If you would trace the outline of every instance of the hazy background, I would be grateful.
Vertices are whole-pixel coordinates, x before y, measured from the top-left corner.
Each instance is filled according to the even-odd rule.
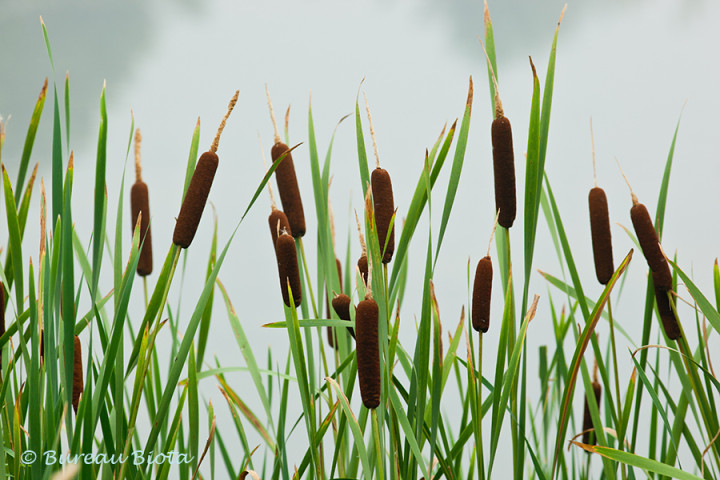
[[[208,149],[233,91],[240,89],[239,101],[219,145],[220,164],[210,197],[218,213],[220,249],[228,239],[264,172],[258,133],[267,156],[273,140],[263,85],[268,82],[279,118],[290,103],[290,143],[307,142],[307,112],[311,90],[318,149],[324,156],[333,127],[342,116],[352,112],[361,79],[372,110],[382,166],[392,175],[398,216],[405,215],[426,151],[444,126],[462,115],[470,75],[476,84],[473,114],[463,176],[434,277],[444,328],[454,330],[467,297],[467,267],[484,255],[494,215],[490,134],[491,113],[485,62],[477,36],[483,34],[482,4],[476,1],[308,2],[183,1],[104,3],[78,1],[0,2],[0,114],[7,123],[3,159],[14,181],[31,111],[45,76],[53,77],[40,28],[40,14],[48,27],[60,92],[67,71],[71,77],[71,148],[75,153],[74,217],[81,240],[90,238],[100,91],[106,80],[109,124],[107,178],[110,214],[115,212],[123,168],[127,166],[126,193],[134,179],[131,159],[125,163],[131,109],[143,136],[143,178],[149,185],[156,273],[169,247],[179,204],[192,131],[199,116],[202,123],[200,150]],[[546,166],[587,295],[595,299],[601,290],[594,277],[586,198],[593,181],[589,121],[593,116],[598,178],[609,199],[616,266],[633,245],[616,222],[629,227],[630,196],[613,158],[618,156],[637,195],[654,216],[662,171],[676,124],[685,101],[670,185],[663,246],[709,295],[712,263],[718,254],[717,133],[720,129],[717,62],[712,61],[720,39],[716,26],[720,4],[709,1],[569,2],[559,37],[552,116]],[[533,56],[543,89],[551,41],[564,1],[519,1],[491,2],[502,102],[513,127],[518,191],[522,192],[532,78],[527,55]],[[284,368],[288,342],[284,331],[261,329],[262,324],[283,319],[275,262],[267,233],[268,197],[263,194],[240,228],[220,273],[260,362],[272,346],[274,359]],[[360,254],[350,209],[361,209],[353,118],[339,126],[333,152],[333,200],[339,256],[343,258],[350,231],[353,260]],[[180,324],[185,325],[201,290],[212,232],[212,214],[208,208],[188,255],[183,291],[177,277],[170,295],[172,306],[183,296]],[[548,292],[559,307],[565,298],[535,274],[530,291],[542,295],[528,340],[531,405],[540,397],[534,361],[538,346],[553,343]],[[412,245],[408,287],[402,311],[401,339],[411,351],[419,309],[427,214]],[[613,306],[617,319],[638,343],[640,338],[646,267],[637,251],[622,296]],[[206,360],[215,354],[223,366],[244,366],[218,293]],[[307,143],[293,153],[309,226],[304,242],[313,268],[316,237]],[[52,83],[32,156],[49,187],[52,104]],[[229,412],[213,378],[202,382],[204,398],[213,400],[224,440],[243,457]],[[545,220],[540,218],[534,267],[562,276]],[[485,338],[485,371],[494,371],[496,353],[493,346],[501,314],[500,282],[495,280],[490,334]],[[248,374],[229,374],[231,385],[258,414],[262,413]],[[511,233],[518,279],[522,273],[522,207]],[[432,232],[437,233],[450,165],[436,184]],[[36,189],[24,245],[37,245],[39,196]],[[628,350],[638,346],[618,338],[622,386],[631,372]],[[457,430],[457,398],[450,387],[444,401],[446,415]],[[138,281],[131,312],[135,326],[142,316],[142,288]],[[303,453],[307,439],[299,429],[290,440]],[[680,313],[687,330],[694,317],[688,307]],[[252,447],[262,442],[245,421]],[[130,212],[126,206],[127,251],[130,240]],[[604,321],[598,328],[603,344],[609,329]],[[291,464],[300,464],[300,453],[288,456]],[[578,390],[574,403],[580,413],[582,398]],[[167,358],[166,342],[160,342],[161,358]],[[103,287],[106,292],[113,282],[106,276]],[[682,285],[677,293],[690,300]],[[263,448],[253,458],[261,463]]]

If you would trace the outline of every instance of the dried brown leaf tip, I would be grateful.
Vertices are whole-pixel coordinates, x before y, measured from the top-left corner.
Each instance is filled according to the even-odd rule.
[[[142,136],[138,128],[135,134],[135,157],[136,181],[131,188],[130,196],[131,198],[131,210],[132,234],[134,235],[139,215],[140,217],[140,239],[142,243],[137,266],[137,273],[141,276],[146,276],[152,273],[153,266],[152,249],[152,239],[150,227],[149,192],[147,184],[142,179],[142,173],[140,153]]]
[[[374,299],[369,296],[358,304],[356,312],[356,357],[362,402],[366,408],[373,409],[379,407],[381,392],[381,378],[378,335],[378,317],[379,313],[378,306]]]
[[[236,91],[228,106],[228,110],[221,123],[210,150],[202,154],[198,161],[183,201],[177,220],[173,236],[173,243],[183,248],[188,248],[194,238],[205,207],[218,165],[219,160],[216,152],[221,134],[224,128],[225,124],[237,101],[239,91]]]
[[[76,414],[77,412],[80,398],[84,388],[83,369],[81,345],[80,338],[76,335],[74,338],[74,357],[73,380],[72,403],[73,408]]]
[[[291,308],[290,298],[288,292],[288,284],[292,292],[294,305],[297,307],[301,304],[302,298],[301,286],[296,247],[293,237],[288,232],[284,232],[277,238],[276,250],[278,269],[281,288],[284,304]]]

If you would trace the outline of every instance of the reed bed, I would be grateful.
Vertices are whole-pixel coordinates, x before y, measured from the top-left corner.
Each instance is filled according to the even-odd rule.
[[[273,163],[258,183],[238,221],[238,231],[273,175],[277,180],[283,211],[273,203],[268,218],[281,292],[263,319],[278,340],[266,354],[244,333],[250,319],[242,308],[256,292],[230,292],[219,278],[229,248],[253,256],[253,248],[233,245],[234,233],[220,246],[215,222],[202,289],[192,292],[191,308],[175,306],[169,293],[198,255],[187,249],[196,235],[219,163],[217,142],[238,96],[234,96],[209,151],[199,155],[200,122],[192,131],[184,185],[176,186],[181,206],[171,243],[169,233],[154,228],[157,269],[144,249],[150,246],[149,192],[141,177],[138,133],[136,181],[131,190],[132,239],[129,245],[123,229],[124,184],[106,183],[108,122],[104,86],[101,94],[94,194],[74,184],[73,156],[61,147],[68,122],[61,122],[61,98],[69,112],[69,83],[45,85],[36,101],[15,183],[2,165],[4,225],[0,236],[0,432],[0,478],[131,478],[376,479],[565,478],[719,478],[720,470],[719,384],[715,378],[708,338],[720,328],[720,269],[713,265],[714,291],[701,293],[680,254],[669,260],[660,247],[678,122],[659,189],[655,221],[634,195],[630,218],[611,215],[604,191],[595,185],[588,197],[595,272],[579,271],[566,227],[588,221],[562,215],[545,169],[560,22],[556,25],[543,86],[531,59],[528,75],[531,100],[522,206],[517,208],[513,134],[500,102],[493,24],[486,4],[482,44],[486,54],[491,116],[473,119],[486,142],[484,173],[494,172],[494,192],[475,191],[478,219],[464,220],[463,246],[471,259],[478,251],[476,226],[495,220],[502,227],[471,276],[470,264],[451,281],[467,276],[467,303],[441,305],[434,287],[447,280],[435,273],[460,182],[474,184],[463,172],[475,97],[472,77],[467,92],[458,92],[459,118],[403,169],[418,178],[412,193],[393,189],[388,171],[381,169],[371,116],[364,124],[357,95],[354,114],[358,175],[364,197],[355,219],[360,243],[349,240],[345,255],[337,255],[329,191],[333,167],[332,143],[340,128],[332,132],[324,161],[319,153],[311,106],[302,148],[294,154],[312,178],[313,215],[305,215],[290,147],[288,113],[282,140],[268,98],[274,130]],[[28,178],[30,154],[48,91],[53,97],[51,178],[48,198],[41,178],[39,199],[34,195],[34,173]],[[28,461],[27,452],[112,455],[143,453],[143,462],[78,463],[70,469]],[[238,360],[230,366],[212,361],[212,323],[228,321],[238,344]],[[539,223],[547,223],[563,273],[536,271],[553,252],[534,252]],[[32,202],[40,204],[41,243],[30,245],[24,234]],[[218,422],[218,406],[204,397],[201,387],[214,381],[232,421]],[[130,318],[137,272],[149,289],[139,318]],[[644,297],[621,295],[634,281],[629,269],[648,271]],[[72,198],[93,198],[93,218],[73,218]],[[552,334],[555,342],[532,352],[528,339],[542,328]],[[628,304],[644,309],[641,339],[628,334],[630,322],[638,322]],[[119,191],[115,217],[107,211],[106,189]],[[153,460],[181,451],[189,461],[177,465]],[[368,125],[377,166],[371,173],[366,147]],[[611,235],[612,225],[629,223],[628,238]],[[83,239],[73,225],[87,221],[94,235]],[[408,289],[420,292],[419,305],[403,304]],[[157,239],[168,238],[165,257],[157,257]],[[354,231],[353,218],[337,218],[339,227]],[[639,246],[648,265],[633,259],[633,244]],[[430,218],[439,205],[442,210],[439,230]],[[599,293],[583,287],[597,279],[603,287]],[[156,348],[158,341],[168,341],[167,359]],[[312,238],[316,250],[308,255],[302,240]],[[511,236],[520,242],[522,252],[510,252]],[[612,262],[614,250],[627,252],[619,264]],[[223,201],[239,192],[211,192]],[[129,156],[135,124],[131,118],[127,152]],[[52,69],[49,33],[42,24]],[[512,271],[521,254],[523,273]],[[611,334],[597,336],[607,321]],[[616,348],[626,341],[637,349]]]

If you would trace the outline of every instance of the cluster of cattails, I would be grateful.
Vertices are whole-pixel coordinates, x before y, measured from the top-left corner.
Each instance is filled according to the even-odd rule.
[[[657,234],[647,209],[633,194],[633,205],[631,209],[631,218],[636,235],[651,272],[655,291],[658,309],[667,337],[672,340],[678,339],[681,335],[678,321],[669,301],[668,294],[672,288],[672,277],[667,260],[661,248]]]
[[[229,116],[237,101],[239,91],[236,91],[228,106],[228,110],[222,121],[209,151],[203,153],[198,161],[189,185],[178,216],[173,236],[173,243],[183,248],[188,248],[194,238],[212,185],[219,161],[217,154],[217,150],[221,133]]]
[[[672,340],[676,340],[682,335],[676,315],[670,304],[669,298],[672,288],[672,277],[667,260],[661,248],[658,236],[646,206],[640,202],[630,187],[632,205],[630,215],[637,238],[647,262],[652,276],[658,310],[667,337]],[[626,182],[630,185],[625,177]]]
[[[135,133],[135,158],[136,180],[131,189],[131,211],[133,235],[137,224],[138,216],[141,216],[140,225],[140,236],[142,244],[137,265],[137,273],[141,276],[148,276],[152,271],[153,266],[152,251],[152,240],[150,226],[149,193],[147,184],[142,179],[142,172],[140,158],[141,138],[141,134],[138,128]]]
[[[269,91],[266,85],[266,92],[268,99],[268,104],[274,129],[274,144],[271,150],[271,157],[274,164],[282,157],[282,159],[275,169],[275,176],[283,209],[289,223],[291,235],[296,238],[303,237],[306,231],[306,226],[303,207],[293,161],[290,149],[286,144],[281,141],[270,98]]]
[[[583,444],[595,445],[596,441],[592,419],[587,398],[586,396],[584,404],[583,431]],[[599,409],[601,405],[600,401],[602,389],[597,377],[597,364],[595,364],[595,371],[592,383],[592,388],[596,403]]]
[[[74,358],[73,379],[72,402],[72,406],[76,414],[77,412],[80,398],[84,388],[83,369],[81,346],[80,338],[76,335],[74,338]]]
[[[266,86],[269,107],[275,133],[274,144],[271,150],[273,164],[283,157],[281,162],[276,167],[275,174],[283,210],[277,209],[270,185],[268,185],[272,203],[272,210],[268,220],[276,255],[281,291],[285,305],[291,307],[293,303],[296,308],[302,301],[301,282],[296,247],[294,238],[302,237],[306,230],[303,207],[291,154],[287,145],[281,142],[270,99],[269,92]],[[288,291],[288,286],[292,293],[292,304]]]

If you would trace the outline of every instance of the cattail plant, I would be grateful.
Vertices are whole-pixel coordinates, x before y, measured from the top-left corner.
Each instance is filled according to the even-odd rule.
[[[490,60],[481,41],[481,45],[486,56],[495,90],[494,100],[495,104],[495,117],[491,126],[491,136],[493,151],[493,166],[496,210],[499,214],[498,224],[509,230],[514,222],[516,215],[516,189],[515,180],[514,157],[511,125],[504,113],[499,95],[499,90],[496,77]]]
[[[371,135],[376,161],[376,168],[371,175],[371,182],[375,220],[380,250],[383,252],[382,263],[386,264],[391,261],[394,251],[394,223],[391,229],[390,224],[395,213],[392,185],[390,177],[387,171],[380,167],[378,149],[368,102],[365,96],[366,109],[369,121]]]
[[[633,194],[633,205],[631,209],[631,217],[632,223],[642,250],[650,268],[656,286],[661,289],[666,291],[672,289],[672,277],[667,260],[661,249],[656,231],[653,225],[651,218],[645,205],[638,202],[637,198]]]
[[[152,239],[149,221],[150,219],[148,186],[142,179],[142,173],[140,155],[142,137],[140,129],[136,129],[135,136],[135,158],[136,180],[131,189],[131,206],[132,228],[133,234],[137,224],[138,216],[141,215],[141,221],[140,225],[141,239],[144,238],[137,265],[137,273],[141,276],[148,276],[152,271],[153,266],[152,253]]]
[[[661,248],[657,234],[647,209],[644,204],[639,202],[621,168],[620,168],[631,193],[632,205],[630,215],[636,235],[651,272],[659,311],[665,332],[669,339],[674,340],[678,339],[681,335],[677,317],[670,306],[667,294],[672,288],[672,277],[667,260]]]
[[[479,332],[486,333],[489,328],[490,308],[493,272],[492,263],[490,255],[490,247],[492,240],[498,221],[498,216],[496,215],[486,256],[479,260],[476,269],[472,295],[472,325],[475,330]]]
[[[593,424],[588,401],[586,396],[584,404],[583,429],[583,444],[596,445],[596,440],[593,428]],[[595,364],[592,385],[594,397],[599,410],[601,405],[600,401],[602,390],[601,384],[599,383],[597,375],[597,361]]]
[[[381,384],[381,378],[378,327],[379,308],[372,296],[371,285],[368,283],[364,300],[359,303],[356,310],[356,357],[361,396],[364,406],[369,409],[375,409],[380,405]]]
[[[84,389],[83,368],[81,348],[81,343],[77,334],[74,338],[74,357],[73,380],[72,401],[72,405],[75,413],[77,413],[80,397]]]
[[[44,345],[44,329],[40,329],[40,340],[39,344],[40,354],[40,364],[44,363],[44,356],[45,352]]]
[[[288,293],[288,283],[291,288],[295,307],[299,306],[302,300],[302,296],[300,278],[296,248],[294,239],[287,231],[283,231],[277,239],[276,250],[278,268],[282,295],[284,303],[289,307],[291,306],[290,299]]]
[[[229,104],[227,112],[222,120],[214,140],[209,151],[203,153],[198,161],[189,185],[178,216],[173,236],[173,243],[183,248],[188,248],[195,235],[206,203],[218,165],[219,160],[216,153],[221,135],[227,120],[237,101],[239,91],[236,92]]]
[[[282,205],[289,222],[292,236],[296,238],[304,236],[306,229],[305,219],[303,207],[293,161],[289,147],[281,141],[270,98],[268,87],[266,86],[266,92],[272,121],[274,130],[274,144],[271,150],[271,155],[273,164],[285,154],[284,158],[276,168],[275,175]]]
[[[278,209],[276,203],[274,194],[271,186],[269,182],[267,185],[271,203],[271,212],[268,218],[268,222],[272,239],[273,248],[275,248],[279,234],[283,231],[288,231],[292,236],[292,231],[287,217],[283,211]],[[267,166],[261,143],[261,154],[267,172]],[[258,138],[260,140],[259,135]]]
[[[607,197],[603,189],[597,186],[597,181],[595,165],[595,153],[591,119],[591,133],[594,187],[590,190],[588,198],[592,244],[596,275],[600,284],[605,285],[608,283],[614,272],[611,235],[609,218]]]

